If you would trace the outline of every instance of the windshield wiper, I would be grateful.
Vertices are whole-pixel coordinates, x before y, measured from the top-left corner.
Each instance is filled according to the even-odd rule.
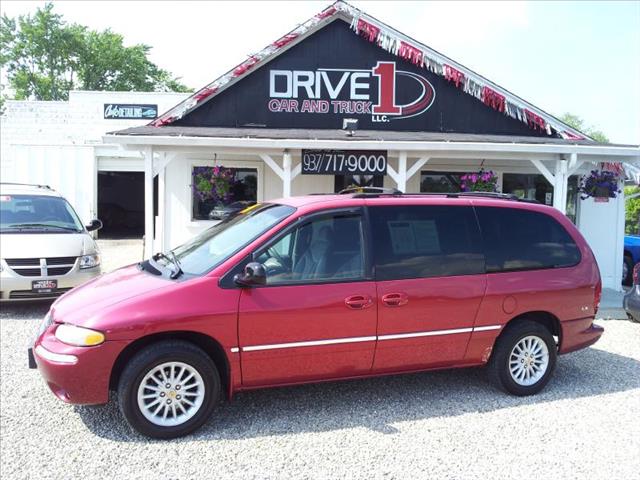
[[[174,263],[176,267],[176,271],[170,277],[174,279],[177,278],[184,273],[183,272],[180,262],[174,252],[170,249],[169,253],[173,262]]]
[[[170,275],[170,278],[174,279],[179,277],[183,272],[181,265],[174,252],[169,250],[169,255],[164,254],[166,253],[160,252],[156,253],[152,258],[155,260],[162,258],[169,260],[175,267],[175,268]]]
[[[61,229],[66,231],[70,231],[79,232],[78,228],[69,227],[39,223],[26,223],[24,224],[11,225],[10,228],[22,229],[23,228],[48,228]]]

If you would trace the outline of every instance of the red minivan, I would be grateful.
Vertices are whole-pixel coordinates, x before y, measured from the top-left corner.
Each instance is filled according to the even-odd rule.
[[[30,354],[30,366],[37,366],[51,390],[61,400],[75,404],[105,404],[111,390],[116,390],[120,409],[132,428],[149,437],[170,438],[190,433],[205,423],[223,395],[230,399],[234,392],[266,387],[458,367],[487,366],[490,379],[503,390],[516,395],[532,395],[544,387],[554,370],[557,355],[589,346],[598,340],[604,330],[593,322],[602,291],[596,259],[582,236],[566,217],[553,208],[499,195],[465,194],[417,195],[379,193],[353,193],[288,198],[250,207],[212,227],[180,247],[103,276],[69,292],[54,303],[41,326]]]

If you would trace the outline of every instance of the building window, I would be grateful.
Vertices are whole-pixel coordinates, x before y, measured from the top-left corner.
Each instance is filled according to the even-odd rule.
[[[504,173],[502,189],[503,193],[509,193],[514,194],[521,198],[536,200],[542,204],[553,205],[553,187],[542,174],[518,174]],[[576,223],[577,207],[577,202],[578,176],[574,175],[569,177],[568,184],[566,209],[567,215],[574,224]]]
[[[221,166],[194,166],[192,172],[192,203],[193,207],[192,214],[193,220],[219,220],[229,214],[243,209],[257,202],[257,189],[258,171],[254,168],[228,168]]]
[[[465,173],[449,172],[427,171],[421,171],[420,192],[423,193],[455,193],[460,192],[461,177]]]

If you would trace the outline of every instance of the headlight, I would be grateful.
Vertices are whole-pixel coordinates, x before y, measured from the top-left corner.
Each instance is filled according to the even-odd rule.
[[[76,346],[93,346],[101,344],[105,341],[105,337],[103,333],[93,330],[68,324],[62,324],[55,330],[55,335],[57,339],[64,343]]]
[[[100,256],[97,254],[93,254],[89,255],[85,255],[81,257],[80,258],[80,267],[81,269],[92,268],[100,265]]]

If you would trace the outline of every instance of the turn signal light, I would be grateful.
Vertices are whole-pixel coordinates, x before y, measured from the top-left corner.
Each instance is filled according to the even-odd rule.
[[[79,346],[93,346],[101,344],[105,341],[105,335],[101,332],[86,328],[68,324],[62,324],[56,329],[55,334],[56,338],[62,342],[70,345]]]

